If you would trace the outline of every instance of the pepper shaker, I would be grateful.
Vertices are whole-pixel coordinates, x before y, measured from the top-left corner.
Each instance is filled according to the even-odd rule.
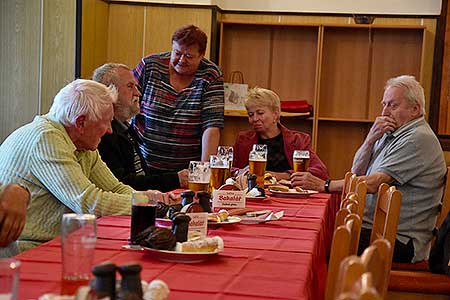
[[[141,265],[137,264],[129,264],[127,265],[119,266],[118,270],[122,277],[120,290],[118,296],[120,300],[143,300],[143,292],[141,282],[140,273],[142,269]]]

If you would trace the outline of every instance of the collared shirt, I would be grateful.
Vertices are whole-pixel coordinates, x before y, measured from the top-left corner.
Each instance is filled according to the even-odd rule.
[[[69,136],[63,125],[53,120],[48,116],[37,116],[32,122],[23,126],[12,133],[0,146],[0,182],[5,184],[12,183],[18,183],[28,188],[30,192],[30,203],[28,207],[25,227],[18,241],[5,249],[0,249],[0,256],[4,253],[11,253],[12,248],[18,246],[19,250],[23,251],[52,239],[60,234],[60,226],[62,215],[69,212],[94,214],[98,216],[109,215],[129,215],[131,211],[131,200],[132,188],[119,182],[100,158],[98,151],[78,151]]]
[[[142,88],[141,113],[131,121],[143,142],[140,147],[146,162],[150,169],[166,170],[175,171],[187,168],[190,160],[199,160],[201,156],[201,140],[203,131],[212,127],[223,128],[224,120],[224,99],[223,78],[221,70],[213,63],[205,59],[202,59],[194,78],[189,86],[178,92],[170,85],[169,71],[170,51],[145,57],[136,67],[133,71],[136,79]]]
[[[372,157],[365,175],[377,172],[385,173],[394,179],[394,184],[403,195],[397,232],[397,239],[405,244],[412,238],[415,250],[414,262],[428,258],[429,246],[438,211],[438,206],[442,196],[446,167],[442,149],[437,138],[422,116],[407,123],[392,133],[388,133],[375,143]],[[366,199],[366,206],[363,225],[364,228],[372,228],[374,211],[376,203],[377,194],[369,194]]]

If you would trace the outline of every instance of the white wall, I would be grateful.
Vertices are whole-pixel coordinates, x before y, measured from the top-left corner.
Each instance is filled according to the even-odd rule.
[[[289,12],[322,13],[349,13],[372,14],[421,15],[440,15],[441,9],[441,0],[171,0],[158,0],[154,1],[150,0],[134,0],[132,1],[159,3],[184,4],[216,5],[225,10],[256,11]]]

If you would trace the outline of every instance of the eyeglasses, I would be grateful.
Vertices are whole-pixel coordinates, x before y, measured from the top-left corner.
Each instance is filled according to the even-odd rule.
[[[174,49],[173,51],[172,49],[172,53],[177,57],[180,57],[181,59],[181,55],[182,56],[188,60],[191,60],[196,59],[200,56],[198,54],[194,54],[188,53],[187,52],[183,53],[179,51]]]

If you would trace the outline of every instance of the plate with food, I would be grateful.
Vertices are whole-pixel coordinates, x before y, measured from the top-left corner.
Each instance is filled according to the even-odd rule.
[[[267,196],[258,196],[254,197],[250,196],[247,196],[245,197],[246,201],[263,201],[267,199]]]
[[[201,262],[218,255],[224,248],[223,240],[218,235],[213,237],[208,237],[201,239],[194,240],[181,243],[177,242],[175,248],[165,249],[161,249],[137,245],[125,245],[124,248],[134,250],[139,250],[144,252],[153,258],[163,261],[170,262],[193,263]]]
[[[222,209],[215,213],[209,213],[208,216],[208,225],[221,225],[232,224],[241,222],[241,218],[240,218],[236,216],[231,216],[227,210],[223,209]]]
[[[311,195],[316,194],[319,192],[314,190],[309,190],[303,189],[299,187],[294,188],[290,188],[285,186],[281,186],[276,185],[278,186],[271,186],[269,189],[273,196],[277,197],[290,198],[305,198]]]
[[[167,262],[193,263],[202,262],[211,258],[218,255],[222,251],[218,249],[211,252],[181,252],[166,250],[161,250],[150,248],[143,247],[143,251],[147,254],[156,259]]]

